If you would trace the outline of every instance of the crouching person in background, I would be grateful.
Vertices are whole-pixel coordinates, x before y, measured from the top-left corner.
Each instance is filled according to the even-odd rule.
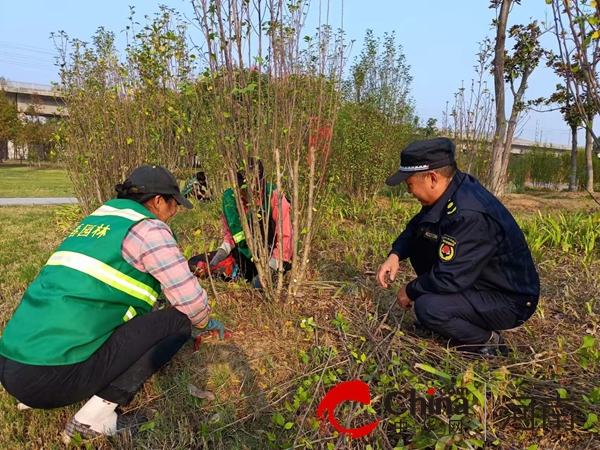
[[[237,172],[237,182],[250,227],[254,226],[249,211],[249,200],[248,189],[252,189],[252,198],[257,200],[259,224],[259,233],[253,233],[254,238],[263,243],[266,234],[269,247],[270,260],[269,265],[274,274],[278,270],[281,247],[283,256],[282,264],[284,274],[291,269],[291,261],[293,256],[292,243],[292,227],[290,215],[290,204],[285,196],[281,196],[282,212],[281,217],[283,232],[280,233],[278,200],[280,193],[277,188],[266,182],[263,164],[250,158],[247,170],[252,174],[256,163],[258,171],[258,180],[248,181],[243,170]],[[213,272],[218,269],[217,273],[224,273],[227,279],[235,279],[235,274],[246,279],[254,288],[261,289],[262,285],[242,227],[242,222],[237,210],[234,194],[234,190],[230,188],[224,192],[222,203],[222,216],[224,232],[224,239],[219,249],[206,255],[196,255],[189,260],[190,268],[197,273],[207,273],[207,269]]]
[[[118,198],[109,201],[83,220],[61,244],[23,295],[21,302],[5,329],[0,340],[0,381],[8,393],[28,407],[46,409],[62,407],[89,399],[66,425],[64,437],[67,442],[77,433],[84,439],[113,435],[127,429],[134,433],[148,419],[142,415],[117,414],[116,407],[128,404],[145,381],[172,359],[190,337],[192,328],[217,331],[224,337],[223,325],[211,318],[206,293],[192,274],[166,222],[176,214],[178,206],[193,207],[181,194],[175,177],[162,166],[147,165],[135,169],[124,183],[117,185]],[[151,312],[161,291],[174,307]]]

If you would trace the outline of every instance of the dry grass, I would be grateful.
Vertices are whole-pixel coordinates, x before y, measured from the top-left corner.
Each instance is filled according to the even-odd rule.
[[[128,409],[140,408],[156,418],[154,428],[141,433],[133,442],[125,438],[112,444],[105,440],[91,442],[92,448],[241,449],[294,448],[384,449],[407,448],[396,444],[399,437],[412,442],[412,448],[477,448],[477,440],[483,440],[484,411],[475,395],[469,395],[471,432],[443,445],[445,426],[439,421],[430,433],[416,419],[408,431],[396,433],[398,419],[382,411],[383,395],[395,389],[472,385],[477,392],[487,392],[487,436],[492,448],[533,449],[598,449],[598,434],[580,429],[590,414],[600,415],[600,406],[584,402],[600,384],[598,342],[585,355],[581,349],[583,335],[598,336],[598,262],[580,266],[578,256],[549,252],[547,259],[538,262],[543,285],[539,310],[525,326],[505,334],[515,354],[506,359],[484,360],[466,357],[446,348],[444,342],[418,338],[410,332],[415,313],[403,313],[393,306],[396,291],[377,288],[372,272],[414,208],[413,203],[393,199],[382,199],[373,205],[333,202],[326,212],[326,220],[312,256],[314,263],[311,278],[293,304],[268,304],[244,287],[216,283],[215,312],[234,336],[225,342],[209,341],[195,354],[190,343],[181,350],[172,363],[146,384]],[[25,287],[63,235],[55,224],[49,208],[0,208],[2,263],[0,324],[4,324]],[[578,410],[576,431],[523,431],[513,424],[501,431],[496,416],[503,409],[502,395],[549,394],[564,387]],[[78,405],[58,410],[17,412],[15,400],[0,391],[0,448],[37,449],[63,448],[58,434]],[[360,378],[371,386],[372,408],[339,407],[335,414],[341,422],[356,426],[382,416],[382,422],[368,438],[346,441],[327,426],[319,428],[315,410],[327,390],[338,382]],[[187,254],[216,247],[220,236],[217,203],[177,216],[173,225]],[[214,392],[216,401],[199,400],[187,394],[187,383]],[[511,197],[508,204],[521,215],[532,212],[513,203],[519,197]],[[396,286],[411,279],[413,273],[406,265]],[[430,366],[451,377],[441,376],[423,369]],[[542,199],[550,207],[565,199]],[[582,355],[588,359],[587,369],[582,368]],[[284,426],[275,423],[280,413]]]

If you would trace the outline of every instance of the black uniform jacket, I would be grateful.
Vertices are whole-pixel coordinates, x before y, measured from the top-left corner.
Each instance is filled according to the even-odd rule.
[[[473,288],[480,290],[491,290],[517,297],[533,297],[536,303],[540,292],[539,277],[523,233],[513,217],[500,201],[481,185],[478,180],[470,175],[458,171],[443,195],[433,206],[425,207],[411,220],[406,228],[393,244],[391,253],[396,254],[402,260],[409,258],[418,278],[409,283],[406,290],[409,298],[415,300],[425,294],[449,294],[461,292]]]

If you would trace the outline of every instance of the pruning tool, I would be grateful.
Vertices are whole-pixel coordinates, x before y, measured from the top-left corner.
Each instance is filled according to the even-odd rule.
[[[199,344],[203,341],[210,339],[214,337],[218,337],[219,333],[218,331],[210,331],[212,332],[202,333],[195,337],[194,342],[194,352],[197,352],[199,348]],[[231,333],[227,332],[225,334],[225,339],[227,339],[231,338]]]

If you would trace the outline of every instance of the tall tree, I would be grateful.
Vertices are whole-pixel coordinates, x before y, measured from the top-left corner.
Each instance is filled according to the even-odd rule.
[[[504,74],[506,38],[506,34],[509,12],[514,0],[497,0],[490,3],[492,8],[500,8],[497,20],[494,22],[496,26],[496,32],[495,53],[493,65],[496,111],[496,128],[493,142],[490,178],[490,187],[492,192],[496,195],[501,194],[503,185],[501,169],[504,149],[503,145],[507,127],[505,108],[505,93]]]
[[[507,180],[507,173],[512,143],[519,119],[528,108],[525,96],[528,86],[528,80],[542,58],[546,53],[541,46],[539,40],[543,33],[536,21],[526,25],[516,25],[511,27],[508,35],[516,41],[511,55],[506,50],[506,30],[510,8],[514,4],[518,4],[519,0],[492,0],[491,8],[500,8],[499,18],[495,22],[497,33],[493,68],[496,98],[496,130],[492,153],[492,164],[490,174],[490,190],[498,197],[502,196]],[[512,97],[512,106],[509,118],[506,122],[505,107],[505,85],[509,86]]]
[[[350,69],[350,77],[344,83],[344,100],[333,136],[331,173],[344,182],[339,186],[349,194],[365,198],[379,191],[387,174],[395,168],[398,149],[408,144],[419,125],[419,121],[414,115],[414,105],[410,97],[411,75],[402,46],[396,44],[395,33],[385,33],[382,39],[376,38],[371,30],[367,30],[362,51]],[[433,134],[435,130],[435,123],[430,121],[426,133]]]
[[[548,66],[553,68],[556,75],[566,81],[556,85],[556,90],[548,99],[539,99],[546,105],[557,104],[564,120],[571,130],[571,154],[569,184],[569,190],[574,192],[577,188],[577,172],[578,130],[583,124],[584,120],[577,106],[577,102],[572,92],[568,89],[566,84],[571,77],[577,77],[580,84],[584,81],[581,76],[581,72],[571,73],[566,65],[562,62],[558,56],[552,55],[548,62]],[[583,97],[580,101],[586,101]]]
[[[0,164],[3,159],[9,157],[5,153],[8,141],[12,141],[19,135],[21,124],[17,107],[14,103],[9,100],[4,89],[0,87]]]
[[[454,95],[454,104],[450,112],[446,112],[444,119],[448,130],[454,138],[459,149],[457,159],[461,167],[467,172],[479,177],[484,177],[488,175],[486,162],[489,161],[490,151],[490,138],[493,134],[494,118],[494,101],[493,96],[484,79],[489,70],[493,49],[492,41],[487,37],[480,45],[480,52],[477,53],[478,63],[475,67],[477,77],[471,81],[470,90],[463,85]]]
[[[600,62],[600,7],[596,1],[578,0],[546,0],[552,7],[555,27],[554,31],[558,41],[560,59],[564,66],[565,80],[565,88],[569,98],[573,100],[578,114],[582,119],[586,129],[586,187],[589,191],[593,191],[593,152],[595,136],[593,130],[593,120],[600,110],[600,94],[597,67]]]

